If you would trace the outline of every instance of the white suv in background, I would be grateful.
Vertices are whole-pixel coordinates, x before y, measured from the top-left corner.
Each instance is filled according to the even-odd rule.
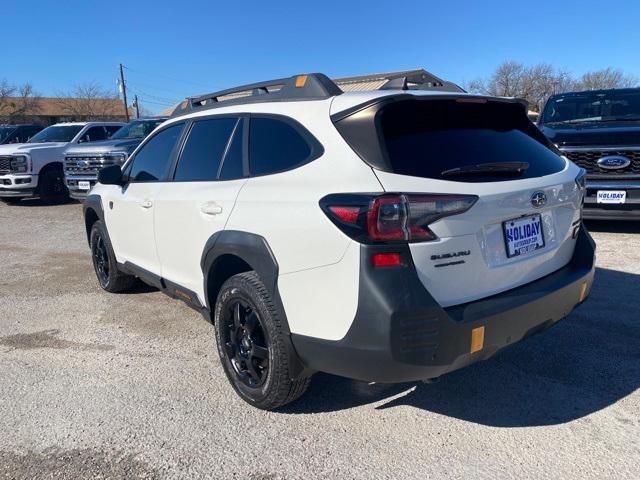
[[[27,143],[4,145],[0,146],[0,199],[7,201],[15,201],[25,198],[40,197],[43,202],[49,204],[66,202],[68,198],[68,190],[64,183],[63,152],[72,145],[103,140],[107,139],[125,124],[120,122],[82,122],[80,123],[62,123],[50,126],[33,136]]]
[[[186,100],[183,108],[144,141],[123,167],[105,167],[84,206],[86,229],[98,280],[106,291],[119,292],[131,287],[137,277],[199,310],[214,323],[219,355],[229,380],[240,397],[258,408],[274,409],[301,396],[314,372],[321,371],[370,382],[402,382],[430,379],[494,355],[497,351],[558,322],[587,297],[593,280],[595,244],[580,222],[585,173],[559,153],[528,119],[526,105],[517,100],[470,95],[426,72],[418,78],[393,78],[379,92],[343,93],[326,75],[310,74],[251,85]]]

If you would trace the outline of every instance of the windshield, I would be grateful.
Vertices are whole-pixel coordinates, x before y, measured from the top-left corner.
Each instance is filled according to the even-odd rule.
[[[133,121],[124,126],[113,135],[110,139],[143,139],[159,125],[165,121],[161,119],[156,120],[138,121]]]
[[[587,92],[576,94],[561,95],[550,99],[546,106],[543,114],[542,123],[549,124],[564,124],[588,122],[627,121],[640,121],[640,89],[631,91],[627,90],[602,92]]]
[[[15,131],[16,127],[10,126],[0,126],[0,143],[7,139],[11,133]]]
[[[51,126],[46,128],[31,138],[28,142],[29,143],[70,142],[80,131],[84,127],[81,125],[67,125],[65,126]]]

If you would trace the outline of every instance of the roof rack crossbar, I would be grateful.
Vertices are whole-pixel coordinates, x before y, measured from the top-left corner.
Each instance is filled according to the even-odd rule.
[[[378,89],[383,90],[393,90],[397,89],[404,90],[435,90],[455,92],[465,92],[462,88],[451,82],[446,81],[423,69],[398,73],[387,77],[388,81]]]
[[[328,77],[320,73],[313,73],[249,84],[185,99],[174,111],[173,116],[181,115],[196,110],[209,108],[223,104],[231,104],[239,102],[246,103],[253,101],[314,100],[328,98],[343,93],[341,89]],[[243,93],[237,97],[220,102],[220,97],[231,96]],[[263,97],[268,95],[268,98],[251,99],[253,97]]]

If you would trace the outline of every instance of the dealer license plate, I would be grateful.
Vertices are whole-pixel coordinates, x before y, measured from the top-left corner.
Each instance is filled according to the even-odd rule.
[[[608,191],[598,190],[597,193],[597,197],[596,199],[597,203],[606,204],[624,204],[626,201],[626,191],[616,191],[606,190]]]
[[[91,185],[89,181],[79,181],[78,184],[78,188],[81,190],[89,190],[91,187]]]
[[[503,226],[507,256],[509,258],[518,256],[528,254],[545,246],[541,217],[540,213],[530,216],[522,217],[503,222]]]

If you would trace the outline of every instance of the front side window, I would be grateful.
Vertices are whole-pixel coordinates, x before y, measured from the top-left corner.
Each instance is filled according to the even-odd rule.
[[[73,139],[82,129],[84,125],[58,125],[48,127],[41,131],[30,139],[28,143],[41,143],[62,142],[67,143],[73,140]]]
[[[213,181],[217,179],[219,168],[234,128],[238,122],[238,118],[217,118],[195,122],[190,132],[175,172],[174,181]]]
[[[291,169],[308,161],[312,153],[312,148],[299,131],[290,124],[281,120],[265,117],[252,117],[250,129],[249,163],[251,176],[263,175]]]
[[[136,120],[131,122],[120,128],[112,135],[111,139],[143,139],[148,135],[158,126],[166,120],[161,119],[155,120]]]
[[[132,160],[131,166],[127,168],[130,182],[153,182],[163,180],[166,172],[171,160],[173,152],[182,131],[184,124],[180,123],[171,126],[159,132],[140,148]]]

